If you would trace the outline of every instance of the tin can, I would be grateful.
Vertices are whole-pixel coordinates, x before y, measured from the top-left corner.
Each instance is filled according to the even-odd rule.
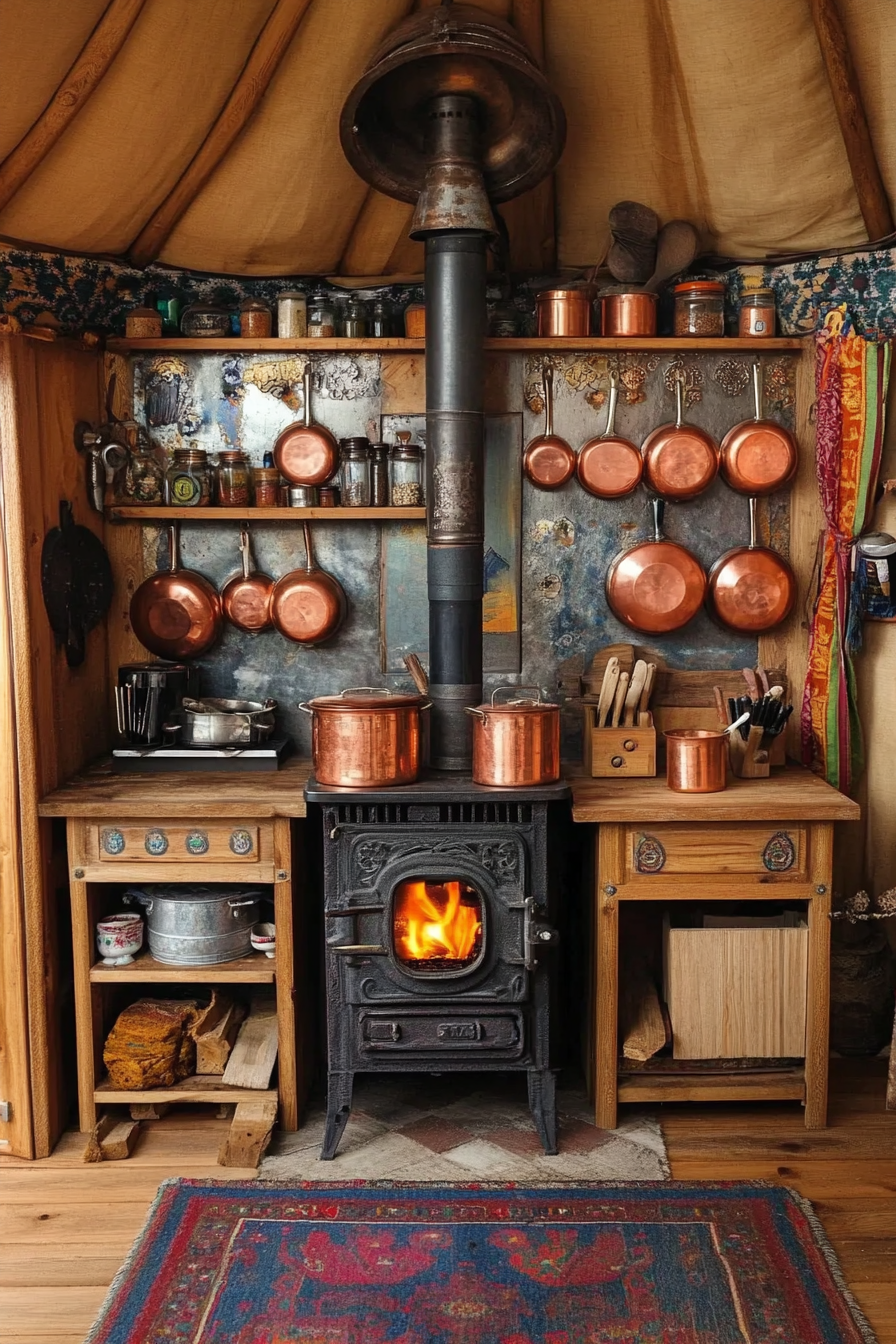
[[[289,506],[294,508],[298,507],[307,508],[318,506],[318,491],[316,487],[310,486],[290,486],[288,493]]]
[[[537,335],[542,336],[588,336],[591,330],[591,298],[588,291],[580,289],[543,290],[536,296],[537,318]]]

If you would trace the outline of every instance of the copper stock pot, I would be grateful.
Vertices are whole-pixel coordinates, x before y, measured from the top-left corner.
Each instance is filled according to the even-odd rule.
[[[560,778],[560,713],[558,704],[542,702],[539,687],[497,687],[492,693],[491,702],[466,711],[474,717],[472,778],[474,783],[502,787],[520,787],[552,783]],[[496,703],[496,697],[504,691],[511,691],[518,697],[503,703]],[[533,691],[537,694],[535,699],[519,697],[519,691]]]
[[[412,783],[417,779],[422,759],[421,712],[430,706],[424,695],[391,692],[384,688],[357,687],[346,689],[339,695],[318,697],[298,707],[312,716],[312,756],[314,773],[318,783],[332,787],[349,788],[376,788]]]

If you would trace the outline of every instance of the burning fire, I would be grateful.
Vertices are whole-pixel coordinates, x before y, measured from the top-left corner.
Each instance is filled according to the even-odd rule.
[[[406,961],[433,960],[470,960],[478,950],[481,933],[480,901],[475,892],[464,883],[457,881],[439,883],[411,879],[400,884],[396,894],[394,927],[397,954]]]

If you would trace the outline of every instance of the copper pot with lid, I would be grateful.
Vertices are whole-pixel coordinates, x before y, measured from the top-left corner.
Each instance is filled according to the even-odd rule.
[[[788,484],[797,472],[798,451],[795,437],[787,428],[762,416],[761,363],[755,361],[752,370],[755,418],[740,423],[729,430],[721,444],[720,473],[727,484],[738,493],[754,496],[770,494]]]
[[[490,703],[466,710],[474,717],[472,779],[475,784],[513,788],[552,783],[560,778],[560,705],[542,701],[540,687],[504,686],[493,690]],[[515,698],[498,704],[497,697],[504,691],[512,691]],[[535,690],[535,699],[522,697],[519,692]]]
[[[348,788],[378,788],[412,783],[417,779],[422,759],[421,711],[430,706],[424,695],[391,692],[388,688],[355,687],[346,689],[338,695],[318,697],[298,707],[312,716],[312,756],[314,773],[318,783],[331,787]]]

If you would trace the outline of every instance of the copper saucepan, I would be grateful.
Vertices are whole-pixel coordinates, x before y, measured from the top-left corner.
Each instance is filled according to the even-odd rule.
[[[615,433],[615,415],[618,398],[618,379],[615,371],[611,376],[607,423],[604,434],[589,440],[579,451],[576,470],[579,482],[585,490],[600,498],[613,499],[623,497],[635,489],[642,477],[643,459],[639,450],[631,441]]]
[[[677,411],[675,423],[662,425],[651,432],[641,445],[644,462],[644,479],[651,489],[662,498],[681,501],[693,499],[710,485],[719,471],[720,451],[714,439],[707,431],[683,421],[683,385],[680,377],[676,382],[676,403]]]
[[[278,436],[273,451],[275,463],[281,474],[291,485],[320,486],[333,476],[339,464],[339,449],[336,439],[328,429],[312,424],[311,413],[312,366],[309,361],[305,366],[303,377],[304,397],[303,421],[289,426]]]
[[[547,363],[543,369],[543,382],[545,413],[545,431],[527,444],[523,459],[523,470],[530,481],[541,489],[552,490],[560,488],[571,478],[576,468],[576,454],[568,443],[553,432],[553,367]]]
[[[212,583],[199,573],[180,567],[178,524],[173,522],[169,528],[169,571],[159,571],[145,580],[134,593],[130,605],[130,623],[139,641],[151,652],[164,659],[181,660],[199,657],[210,649],[220,634],[223,622],[220,596]]]
[[[750,497],[750,545],[729,551],[716,561],[709,572],[708,599],[710,608],[721,623],[734,630],[751,633],[759,633],[773,629],[786,619],[793,607],[796,594],[796,581],[793,571],[787,561],[774,550],[757,544],[756,497]]]
[[[275,582],[270,576],[252,569],[251,544],[248,528],[244,526],[240,532],[241,571],[227,582],[221,593],[221,598],[224,615],[229,622],[237,628],[247,633],[255,634],[272,628],[271,601]]]
[[[344,618],[347,605],[344,590],[335,577],[317,567],[314,562],[310,526],[306,521],[303,526],[306,555],[306,569],[292,571],[281,577],[274,586],[271,601],[271,618],[276,629],[288,639],[301,644],[317,644],[325,642],[337,632]]]
[[[685,548],[664,538],[662,531],[663,501],[654,497],[654,539],[621,552],[609,566],[606,583],[607,599],[610,607],[619,620],[633,629],[645,633],[666,633],[683,627],[697,614],[706,596],[707,576],[700,562]]]
[[[720,472],[726,483],[738,493],[754,496],[769,494],[788,484],[796,473],[798,462],[798,450],[794,435],[775,421],[762,417],[761,364],[756,360],[752,370],[755,417],[729,429],[721,445]]]

